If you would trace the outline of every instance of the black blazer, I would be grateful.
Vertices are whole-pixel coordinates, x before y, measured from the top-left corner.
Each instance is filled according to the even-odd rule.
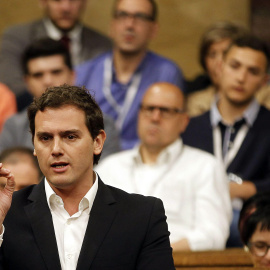
[[[261,106],[257,117],[253,125],[249,130],[237,154],[234,159],[227,168],[227,172],[232,172],[246,180],[250,180],[256,185],[257,191],[270,191],[270,111],[265,108],[266,107]],[[192,118],[184,134],[182,134],[183,142],[188,145],[198,148],[213,154],[214,150],[213,143],[213,134],[210,119],[210,112],[208,111],[202,115]]]
[[[99,179],[98,191],[94,201],[78,261],[77,270],[108,270],[151,269],[169,270],[174,268],[165,213],[161,200],[155,198],[129,194],[123,191],[106,185]],[[44,180],[40,184],[31,186],[14,193],[12,205],[4,222],[5,227],[4,240],[0,249],[0,269],[28,270],[57,270],[61,269],[54,229],[51,214],[46,199]]]

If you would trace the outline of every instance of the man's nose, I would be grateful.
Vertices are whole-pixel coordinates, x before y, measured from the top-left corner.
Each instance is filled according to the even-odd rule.
[[[53,86],[53,76],[50,74],[45,74],[43,77],[43,84],[45,88],[52,86]]]
[[[238,71],[237,74],[237,78],[239,82],[244,82],[247,74],[248,73],[244,70],[242,69]]]
[[[161,112],[159,108],[154,108],[153,110],[151,119],[155,121],[159,121],[160,120],[162,116],[161,117]]]
[[[73,1],[67,0],[60,0],[60,3],[59,4],[61,8],[61,10],[66,11],[68,11],[72,9],[72,4],[71,2]]]
[[[54,156],[58,156],[63,154],[63,150],[62,143],[60,139],[54,139],[52,146],[52,155]]]

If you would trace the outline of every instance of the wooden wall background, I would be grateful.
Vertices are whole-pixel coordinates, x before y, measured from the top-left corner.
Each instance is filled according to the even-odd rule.
[[[243,25],[249,28],[250,20],[250,0],[157,0],[159,8],[159,18],[160,28],[158,36],[151,44],[151,49],[159,53],[176,61],[182,69],[187,78],[191,78],[201,71],[197,58],[198,54],[198,46],[201,35],[209,25],[219,20],[229,20]],[[29,21],[40,17],[43,13],[40,9],[38,0],[0,0],[0,36],[5,28],[11,25]],[[108,31],[108,27],[110,19],[110,14],[113,0],[88,0],[88,5],[83,17],[84,22],[106,34]]]

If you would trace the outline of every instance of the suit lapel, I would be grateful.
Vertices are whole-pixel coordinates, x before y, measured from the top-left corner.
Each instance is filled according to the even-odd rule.
[[[33,41],[33,40],[37,40],[43,38],[48,37],[48,34],[47,34],[45,26],[43,20],[39,20],[34,22],[33,22],[32,26],[30,39]]]
[[[98,187],[98,191],[91,210],[89,220],[81,250],[77,266],[77,270],[86,270],[90,269],[90,267],[107,233],[110,228],[117,213],[116,206],[116,202],[109,189],[101,180],[99,180]]]
[[[60,270],[61,268],[60,262],[55,235],[51,214],[47,203],[44,184],[44,180],[34,188],[28,199],[33,202],[29,204],[25,208],[26,213],[30,221],[33,231],[33,233],[42,256],[46,265],[48,269]]]

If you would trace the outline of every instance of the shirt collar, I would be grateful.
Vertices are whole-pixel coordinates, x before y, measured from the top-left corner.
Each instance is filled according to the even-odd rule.
[[[82,211],[87,208],[87,213],[90,214],[90,211],[92,207],[95,197],[97,193],[98,187],[98,177],[96,173],[95,171],[95,180],[93,185],[82,199],[79,204],[79,211]],[[63,205],[63,202],[60,196],[56,195],[56,194],[51,187],[48,182],[46,178],[45,179],[45,191],[48,205],[51,211],[52,211],[52,206],[56,203],[57,199],[58,201],[60,200]]]
[[[147,51],[144,57],[140,63],[131,77],[128,83],[124,85],[128,86],[130,85],[133,79],[134,75],[140,72],[141,73],[143,69],[144,71],[144,66],[147,65],[148,60],[150,56],[150,53]],[[115,67],[113,63],[113,52],[111,52],[109,56],[112,60],[112,78],[114,82],[117,82],[116,76],[116,72]]]
[[[249,126],[251,126],[255,123],[254,122],[256,119],[259,112],[260,106],[256,99],[254,98],[250,105],[248,107],[243,114],[244,115],[240,118],[244,118]],[[219,100],[220,99],[218,99],[214,101],[210,110],[210,119],[212,127],[216,127],[217,126],[219,122],[223,122],[222,116],[221,115],[218,109],[217,104]],[[239,120],[241,119],[236,119]]]
[[[181,138],[179,138],[164,149],[161,152],[158,157],[157,161],[155,165],[162,164],[167,164],[179,157],[183,149],[183,143]],[[133,151],[132,154],[133,161],[138,164],[143,164],[142,158],[140,152],[140,145],[138,145],[132,150],[130,151]]]
[[[44,24],[49,37],[53,39],[58,40],[63,36],[63,32],[55,26],[49,18],[45,18],[44,20]],[[82,29],[82,25],[78,23],[72,30],[67,33],[67,35],[72,41],[75,40],[79,40],[81,35]]]

